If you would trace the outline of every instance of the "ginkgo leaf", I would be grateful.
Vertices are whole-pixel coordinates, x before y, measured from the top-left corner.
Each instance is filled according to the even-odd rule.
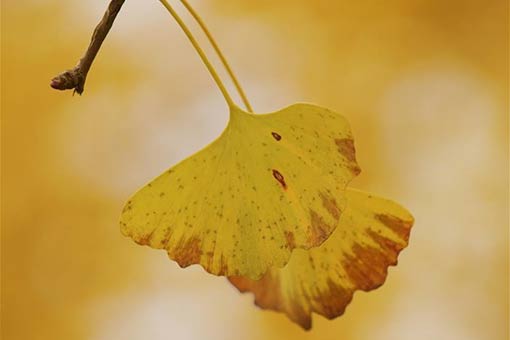
[[[329,110],[308,104],[295,104],[280,111],[269,114],[250,114],[234,106],[231,111],[229,124],[220,137],[207,147],[168,170],[139,191],[126,203],[121,218],[121,231],[140,244],[167,250],[169,257],[183,267],[199,263],[211,274],[229,276],[244,276],[254,279],[260,278],[271,266],[282,267],[287,263],[294,247],[307,249],[321,245],[337,226],[345,201],[345,187],[360,170],[356,162],[354,144],[348,123],[343,117]]]
[[[357,190],[347,189],[347,206],[333,235],[322,246],[306,251],[297,249],[284,269],[271,268],[262,279],[255,281],[241,277],[229,277],[230,282],[242,292],[254,292],[255,304],[264,309],[269,309],[285,313],[290,319],[306,329],[311,329],[311,312],[320,314],[330,319],[342,315],[356,290],[369,291],[382,285],[386,279],[388,266],[397,264],[397,257],[400,251],[407,246],[411,227],[414,221],[408,211],[396,203]]]

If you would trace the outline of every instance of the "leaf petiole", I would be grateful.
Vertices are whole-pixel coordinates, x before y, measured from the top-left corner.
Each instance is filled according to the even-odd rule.
[[[211,62],[210,62],[205,53],[189,29],[181,18],[171,5],[169,4],[167,0],[159,0],[160,2],[167,10],[176,21],[187,37],[197,52],[222,93],[229,107],[232,108],[236,106],[222,81]]]
[[[249,112],[253,112],[252,106],[250,104],[244,91],[228,62],[215,40],[207,27],[201,18],[198,14],[189,3],[187,0],[180,0],[184,6],[190,13],[197,22],[207,37],[221,61],[230,77],[236,88],[246,108]]]

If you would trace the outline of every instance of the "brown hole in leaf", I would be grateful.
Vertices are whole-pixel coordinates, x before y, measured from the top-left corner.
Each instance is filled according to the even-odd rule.
[[[280,141],[282,137],[277,133],[275,132],[273,132],[271,133],[275,140]]]
[[[273,175],[274,178],[281,184],[284,189],[287,189],[287,186],[284,178],[282,174],[277,170],[273,169],[272,171]]]

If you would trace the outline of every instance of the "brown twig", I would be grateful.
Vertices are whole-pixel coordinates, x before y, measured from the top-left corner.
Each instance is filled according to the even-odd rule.
[[[66,71],[55,77],[51,81],[50,86],[55,89],[60,90],[65,90],[74,89],[75,92],[81,95],[84,91],[84,87],[87,75],[94,60],[103,42],[110,30],[116,17],[125,1],[126,0],[111,0],[111,1],[102,19],[95,29],[91,39],[91,41],[85,54],[74,68]]]

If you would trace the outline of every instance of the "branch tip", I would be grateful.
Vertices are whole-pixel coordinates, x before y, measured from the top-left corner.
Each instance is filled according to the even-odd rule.
[[[92,38],[87,50],[77,66],[56,76],[51,80],[50,85],[53,89],[60,90],[67,90],[74,89],[74,93],[82,94],[84,90],[85,81],[89,70],[103,42],[110,30],[116,17],[120,10],[125,0],[111,0],[111,1],[102,19],[97,26],[93,33]]]

